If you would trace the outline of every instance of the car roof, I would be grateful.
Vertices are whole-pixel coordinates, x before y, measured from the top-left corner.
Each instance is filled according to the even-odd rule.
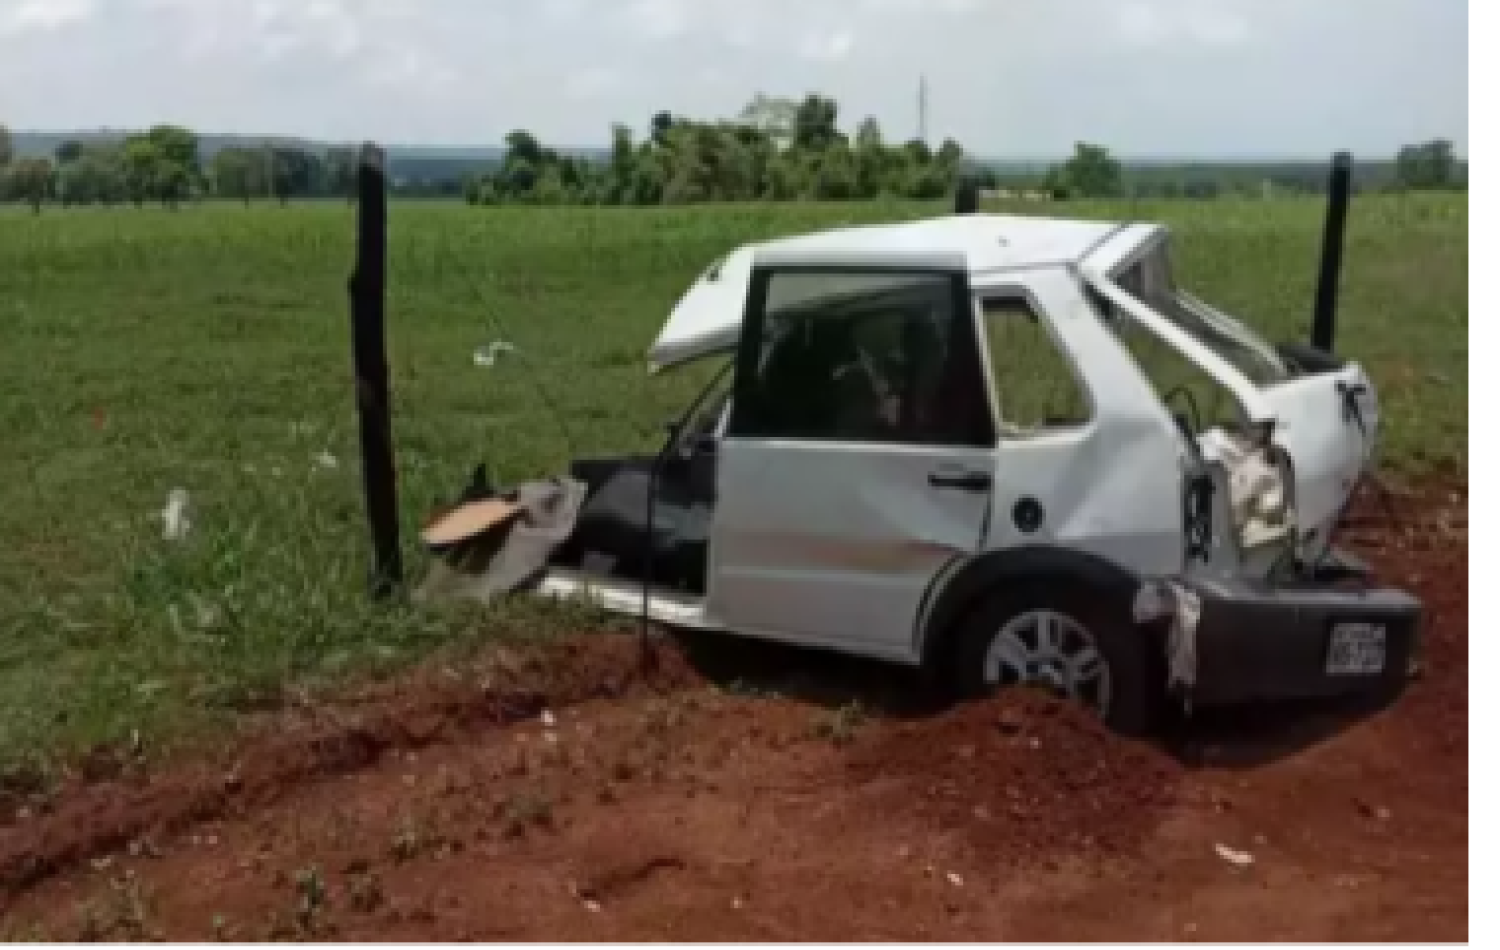
[[[895,223],[838,228],[755,244],[756,262],[763,265],[811,265],[891,259],[942,262],[974,273],[998,269],[1077,263],[1124,226],[1122,222],[991,214],[949,216]]]
[[[967,271],[975,287],[984,284],[984,276],[1037,268],[1098,264],[1104,271],[1165,232],[1159,225],[1109,221],[994,214],[954,215],[902,222],[839,228],[744,245],[712,265],[680,300],[647,356],[652,370],[685,363],[732,346],[738,338],[751,277],[756,267],[909,267]]]

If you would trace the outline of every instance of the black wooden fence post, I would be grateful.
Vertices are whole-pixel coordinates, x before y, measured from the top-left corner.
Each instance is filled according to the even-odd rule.
[[[965,174],[959,178],[955,199],[954,213],[958,215],[973,215],[978,213],[979,207],[979,184],[972,175]]]
[[[356,399],[359,421],[366,505],[373,553],[370,583],[372,596],[381,599],[391,596],[403,582],[390,406],[389,377],[385,335],[386,225],[387,201],[383,151],[375,144],[365,144],[360,152],[357,185],[357,234],[355,267],[349,283]]]
[[[1322,249],[1312,326],[1311,340],[1312,346],[1331,354],[1335,345],[1337,309],[1347,217],[1352,187],[1352,158],[1348,152],[1340,152],[1334,158],[1329,180],[1329,190]]]

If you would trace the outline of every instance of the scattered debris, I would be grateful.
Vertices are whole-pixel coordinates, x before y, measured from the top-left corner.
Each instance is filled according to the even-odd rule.
[[[163,522],[163,539],[169,542],[179,542],[185,540],[191,528],[189,513],[190,496],[187,490],[182,488],[173,488],[168,494],[166,504],[160,515]]]
[[[330,452],[325,450],[316,457],[317,464],[322,468],[331,470],[339,468],[339,460]]]
[[[485,369],[492,368],[496,365],[498,356],[502,354],[509,355],[519,354],[519,350],[512,344],[506,341],[495,341],[476,350],[473,356],[474,366]]]
[[[1248,867],[1254,864],[1254,857],[1250,853],[1237,850],[1222,844],[1215,844],[1215,851],[1221,859],[1237,867]]]

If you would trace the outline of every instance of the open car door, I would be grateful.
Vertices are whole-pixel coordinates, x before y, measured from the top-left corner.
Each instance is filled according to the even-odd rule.
[[[986,535],[996,455],[994,427],[976,340],[974,311],[964,270],[759,265],[751,276],[738,354],[729,428],[719,450],[717,503],[711,529],[708,616],[731,631],[836,648],[856,645],[861,653],[903,660],[913,656],[916,620],[933,579],[951,562],[975,554]]]

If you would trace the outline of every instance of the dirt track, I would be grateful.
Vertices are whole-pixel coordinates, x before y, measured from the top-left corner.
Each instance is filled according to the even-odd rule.
[[[541,940],[1468,940],[1467,501],[1464,489],[1434,489],[1402,502],[1400,534],[1365,526],[1361,546],[1391,581],[1417,590],[1435,614],[1427,642],[1428,672],[1393,709],[1362,721],[1320,710],[1219,716],[1162,745],[1129,744],[1104,734],[1085,718],[1030,695],[934,714],[911,706],[897,677],[856,665],[781,683],[781,696],[710,686],[680,652],[665,650],[649,687],[631,679],[637,648],[629,637],[583,638],[539,654],[493,656],[482,669],[432,670],[326,709],[290,712],[222,756],[139,776],[103,755],[48,799],[0,792],[0,936],[46,938]],[[815,662],[798,653],[752,650],[752,669],[803,669]],[[1240,867],[1216,847],[1252,856]]]

